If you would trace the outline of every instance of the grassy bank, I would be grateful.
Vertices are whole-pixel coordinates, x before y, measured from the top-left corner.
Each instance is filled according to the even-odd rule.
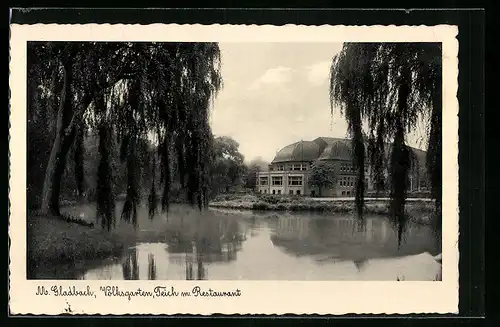
[[[219,196],[210,202],[209,206],[213,208],[220,208],[246,210],[265,210],[288,211],[306,211],[323,212],[350,213],[355,211],[355,204],[353,200],[333,200],[327,199],[323,200],[319,199],[313,199],[297,196],[284,196],[262,195],[258,194],[254,195],[247,194],[245,195],[223,195]],[[389,211],[387,200],[365,200],[365,212],[371,214],[387,214]],[[412,201],[406,203],[406,211],[411,214],[415,212],[422,213],[431,213],[434,209],[434,203],[427,201]]]
[[[38,273],[51,269],[52,266],[57,265],[70,264],[78,261],[99,259],[114,256],[118,256],[124,248],[133,242],[135,235],[133,230],[128,226],[124,226],[110,232],[104,231],[100,227],[94,228],[73,222],[65,221],[62,217],[44,216],[33,214],[28,217],[27,231],[28,265],[28,278],[35,278],[29,274]]]

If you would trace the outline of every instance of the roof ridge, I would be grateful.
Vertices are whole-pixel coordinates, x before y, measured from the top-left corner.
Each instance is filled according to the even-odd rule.
[[[352,138],[341,138],[320,136],[313,140],[303,140],[297,141],[282,148],[277,152],[275,158],[271,161],[276,163],[279,162],[312,160],[316,160],[325,157],[331,156],[331,153],[327,155],[326,151],[329,149],[331,150],[334,146],[343,148],[347,146],[347,148]],[[424,155],[427,151],[408,145],[406,145],[418,155]],[[390,149],[391,143],[384,142],[384,150],[386,151]],[[347,150],[352,157],[352,148],[349,147]],[[341,150],[343,153],[346,149]],[[300,148],[296,147],[300,146]]]

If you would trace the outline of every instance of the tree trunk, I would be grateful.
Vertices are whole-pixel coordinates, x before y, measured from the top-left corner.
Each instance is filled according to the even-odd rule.
[[[62,177],[65,169],[67,156],[74,138],[74,129],[67,135],[66,130],[72,115],[71,90],[72,67],[71,62],[63,66],[63,86],[59,108],[57,115],[56,130],[56,135],[47,166],[43,187],[42,200],[40,211],[44,214],[60,215],[59,204],[60,186]]]

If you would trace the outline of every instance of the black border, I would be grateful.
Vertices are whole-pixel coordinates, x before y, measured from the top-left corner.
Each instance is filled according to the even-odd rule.
[[[196,9],[192,10],[182,9],[114,9],[51,9],[23,10],[13,9],[9,17],[10,23],[25,24],[44,23],[72,24],[99,23],[148,24],[154,23],[247,24],[270,24],[277,25],[292,24],[315,25],[329,24],[364,25],[426,25],[451,24],[459,26],[459,86],[458,95],[460,108],[459,119],[459,168],[460,238],[459,244],[460,256],[460,313],[460,317],[476,317],[483,316],[485,311],[484,295],[485,291],[485,281],[484,277],[485,261],[484,249],[485,162],[484,92],[485,88],[485,12],[479,9],[468,10],[335,10],[318,8],[297,10],[289,9]],[[294,322],[304,322],[301,318]],[[101,322],[110,323],[107,319]],[[126,323],[120,319],[120,324]]]

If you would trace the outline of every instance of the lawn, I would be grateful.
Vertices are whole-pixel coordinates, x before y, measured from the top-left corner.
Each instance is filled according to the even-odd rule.
[[[124,226],[110,232],[103,230],[99,227],[94,228],[71,222],[65,221],[60,217],[33,215],[29,215],[27,224],[28,274],[36,270],[42,270],[55,264],[60,265],[65,263],[70,264],[78,261],[87,260],[91,260],[113,256],[118,256],[124,248],[133,242],[135,238],[135,233],[130,226]]]

